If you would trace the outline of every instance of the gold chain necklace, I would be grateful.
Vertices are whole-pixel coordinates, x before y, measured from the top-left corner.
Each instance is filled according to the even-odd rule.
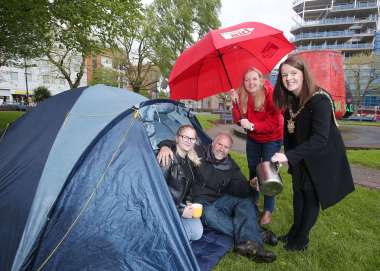
[[[291,108],[289,110],[290,118],[291,119],[287,120],[287,128],[289,133],[292,134],[295,132],[295,119],[300,113],[301,112],[308,101],[306,101],[303,106],[298,109],[296,113],[295,114]],[[333,102],[330,97],[327,93],[321,90],[318,91],[314,92],[310,98],[317,94],[321,94],[327,96],[329,100],[332,107],[332,113],[334,118],[334,122],[337,127],[339,126],[335,117],[335,112],[333,104]]]

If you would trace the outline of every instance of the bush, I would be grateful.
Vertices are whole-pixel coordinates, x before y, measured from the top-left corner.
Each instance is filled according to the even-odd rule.
[[[40,86],[34,90],[34,98],[33,98],[35,103],[38,103],[50,97],[51,95],[50,91],[45,87],[44,86]]]

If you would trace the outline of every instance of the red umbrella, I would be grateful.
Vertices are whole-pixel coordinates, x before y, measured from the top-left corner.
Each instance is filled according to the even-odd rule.
[[[172,99],[190,99],[197,100],[238,87],[241,83],[244,72],[251,67],[255,67],[260,70],[263,74],[270,72],[273,68],[283,57],[294,49],[294,46],[286,39],[281,31],[264,24],[256,22],[247,22],[229,27],[211,31],[202,39],[186,50],[179,56],[171,72],[169,79],[170,90]]]

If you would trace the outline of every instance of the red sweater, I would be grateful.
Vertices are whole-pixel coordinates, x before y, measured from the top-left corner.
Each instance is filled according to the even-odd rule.
[[[264,106],[262,111],[255,111],[254,107],[254,103],[252,95],[248,95],[248,102],[247,111],[246,115],[241,114],[239,110],[238,104],[233,103],[233,107],[232,112],[234,122],[240,125],[240,119],[247,118],[250,122],[254,124],[254,130],[247,132],[249,137],[257,142],[261,143],[265,143],[273,141],[282,140],[283,136],[283,129],[284,121],[283,116],[281,110],[277,109],[274,104],[272,99],[273,89],[269,82],[265,82],[264,86],[265,90],[265,101]]]

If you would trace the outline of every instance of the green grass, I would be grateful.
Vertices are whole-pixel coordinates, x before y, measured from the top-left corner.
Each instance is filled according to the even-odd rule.
[[[196,116],[201,125],[202,125],[203,129],[207,130],[207,129],[211,128],[215,125],[214,122],[220,119],[219,115],[217,114],[197,114]]]
[[[6,129],[7,125],[13,122],[22,115],[24,114],[24,112],[16,111],[0,111],[0,136],[5,129]]]
[[[343,125],[360,126],[375,126],[380,127],[380,123],[379,121],[375,122],[361,121],[352,121],[344,120],[340,120],[338,121],[339,125]]]
[[[350,163],[354,164],[358,164],[363,166],[372,168],[380,170],[380,150],[348,150],[347,152],[348,158]]]
[[[230,251],[221,261],[214,270],[219,271],[237,270],[277,271],[282,270],[339,271],[360,271],[379,270],[380,264],[380,191],[356,186],[356,191],[347,196],[344,200],[332,207],[320,213],[318,220],[311,233],[311,239],[308,251],[303,253],[295,252],[288,252],[284,250],[281,243],[275,247],[266,246],[266,248],[275,252],[278,260],[270,264],[259,264],[238,255]],[[291,178],[282,167],[281,172],[284,183],[284,191],[277,196],[276,209],[274,213],[273,220],[269,228],[278,234],[285,234],[292,223],[292,205]],[[232,151],[232,156],[242,168],[243,172],[247,175],[248,171],[245,156]]]

